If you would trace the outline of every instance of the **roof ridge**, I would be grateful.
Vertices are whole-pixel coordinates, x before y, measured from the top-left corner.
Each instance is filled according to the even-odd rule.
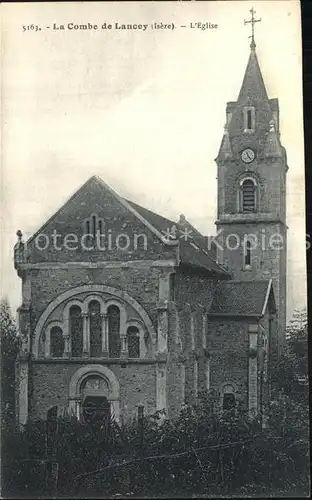
[[[180,246],[181,254],[181,262],[183,262],[182,254],[185,247],[189,249],[191,247],[195,249],[201,257],[206,259],[210,259],[210,267],[212,262],[219,272],[224,273],[228,275],[228,271],[218,264],[214,255],[200,243],[198,241],[199,237],[204,240],[205,236],[200,233],[196,228],[187,221],[187,226],[190,226],[198,233],[197,238],[191,235],[186,235],[184,239],[182,234],[180,238],[172,240],[177,242]],[[158,218],[162,222],[168,224],[166,230],[170,231],[174,226],[179,228],[183,228],[183,224],[179,224],[179,222],[175,222],[134,202],[126,200],[129,204],[137,208],[140,213],[141,209],[143,218],[147,212],[146,218],[148,219],[148,215]],[[207,268],[208,263],[206,263],[206,267],[202,262],[201,266]],[[154,225],[157,227],[157,218]],[[164,231],[164,228],[160,228],[161,231]],[[171,224],[171,228],[169,227]]]
[[[217,260],[215,256],[211,250],[210,250],[205,246],[201,244],[197,241],[193,238],[195,237],[190,236],[190,239],[192,239],[196,245],[200,247],[200,248],[206,255],[217,263]],[[202,238],[203,241],[208,241],[209,237],[209,236],[202,233],[185,217],[184,222],[197,233],[198,237]],[[218,266],[222,268],[222,269],[226,271],[226,270],[222,265],[218,263]],[[182,223],[178,221],[178,225],[182,227],[184,227]]]
[[[190,227],[199,235],[204,238],[206,237],[192,224],[189,220],[185,218],[184,220],[185,224],[186,224]],[[177,224],[181,226],[183,226],[183,222],[182,224],[179,220],[176,224]]]
[[[135,205],[140,208],[149,212],[154,215],[163,219],[173,224],[173,225],[177,225],[177,223],[170,219],[160,214],[159,213],[145,207],[131,200],[129,200],[125,198],[123,198],[126,202],[130,204]]]

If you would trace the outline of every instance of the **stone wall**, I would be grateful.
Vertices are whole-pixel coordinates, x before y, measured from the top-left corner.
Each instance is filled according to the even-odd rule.
[[[120,385],[120,409],[122,417],[126,419],[134,416],[138,404],[143,404],[146,414],[155,412],[164,403],[169,417],[174,417],[179,411],[183,402],[194,403],[199,394],[212,394],[221,405],[222,386],[227,383],[235,385],[236,397],[247,411],[248,405],[250,361],[251,357],[250,344],[250,334],[256,333],[259,343],[256,358],[256,379],[261,368],[260,353],[260,334],[262,330],[269,334],[269,313],[259,322],[250,318],[227,318],[207,316],[207,311],[202,307],[195,308],[186,303],[183,309],[179,309],[175,303],[169,302],[165,311],[168,319],[168,352],[157,353],[155,359],[133,362],[125,360],[114,362],[110,360],[96,361],[113,371]],[[68,389],[70,379],[77,369],[88,364],[90,360],[81,361],[67,360],[60,362],[49,360],[33,361],[30,375],[31,385],[30,415],[44,417],[48,408],[55,405],[65,409],[68,405]],[[259,403],[260,385],[257,389],[257,406]],[[265,401],[269,397],[265,388]]]
[[[216,318],[208,317],[208,332],[207,348],[210,354],[210,379],[211,387],[221,398],[220,391],[220,387],[226,383],[234,383],[237,388],[238,397],[240,398],[245,408],[247,407],[248,381],[248,350],[249,346],[248,331],[248,325],[250,321],[246,318]]]
[[[173,394],[184,393],[186,402],[195,402],[197,394],[212,391],[219,397],[222,384],[233,383],[237,390],[237,394],[244,407],[247,408],[248,398],[249,335],[248,330],[250,323],[255,324],[258,328],[258,322],[247,318],[214,318],[207,316],[207,311],[203,307],[191,308],[190,304],[185,304],[183,309],[179,309],[171,302],[168,309],[170,330],[169,362],[167,366],[168,374],[169,409],[174,415],[178,410]],[[209,366],[209,374],[207,374],[207,366]]]
[[[176,271],[175,288],[176,286],[175,295],[175,301],[178,308],[183,308],[185,304],[189,304],[191,307],[200,305],[204,307],[208,310],[211,304],[217,280],[212,278],[206,273],[197,271],[194,269],[191,270],[180,266]]]
[[[142,269],[136,268],[99,268],[95,269],[81,268],[69,268],[65,269],[60,268],[33,270],[31,272],[32,277],[31,296],[32,307],[31,320],[31,330],[34,331],[35,326],[40,316],[50,302],[56,298],[62,293],[80,286],[87,285],[106,285],[126,292],[139,302],[151,317],[152,321],[156,322],[156,307],[158,299],[159,287],[159,278],[162,274],[162,269],[158,267],[147,267]]]
[[[60,411],[68,408],[69,400],[69,382],[75,371],[88,363],[66,363],[32,362],[31,387],[31,397],[29,413],[30,417],[36,417],[45,418],[48,409],[54,405],[58,406]],[[105,365],[104,361],[102,366],[107,366],[116,376],[119,382],[120,388],[120,408],[122,417],[126,419],[134,417],[137,411],[137,404],[143,404],[147,413],[152,413],[156,411],[156,364],[127,364],[123,367],[120,363]]]
[[[246,281],[253,280],[272,279],[274,295],[279,315],[280,344],[283,344],[283,338],[285,334],[286,318],[286,260],[287,256],[286,252],[287,248],[284,246],[278,250],[279,237],[285,246],[286,244],[286,228],[282,223],[251,222],[249,223],[226,223],[222,224],[223,233],[220,236],[221,244],[224,249],[223,254],[219,253],[220,261],[234,274],[234,279]],[[258,238],[258,244],[252,251],[252,266],[246,269],[244,266],[244,236],[250,234],[255,234]],[[236,235],[240,243],[239,247],[235,249],[236,236],[227,237],[230,248],[227,248],[226,241],[227,236],[232,234]],[[257,217],[255,214],[255,221]]]

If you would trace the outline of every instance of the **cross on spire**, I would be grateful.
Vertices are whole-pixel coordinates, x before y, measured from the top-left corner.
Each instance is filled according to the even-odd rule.
[[[250,47],[253,51],[254,50],[256,46],[254,38],[254,26],[256,22],[260,22],[261,20],[261,18],[256,20],[254,16],[256,12],[253,8],[251,10],[250,8],[251,18],[250,20],[244,20],[244,25],[251,23],[252,31],[252,35],[248,38],[251,38],[251,42]]]

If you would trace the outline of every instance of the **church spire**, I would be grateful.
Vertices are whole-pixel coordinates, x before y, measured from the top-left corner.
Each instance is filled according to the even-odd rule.
[[[252,51],[254,51],[256,47],[256,45],[254,35],[254,24],[261,21],[261,18],[256,20],[254,16],[256,12],[253,8],[250,10],[251,15],[251,19],[249,20],[244,20],[244,25],[249,24],[250,22],[252,29],[252,33],[250,37],[248,38],[251,38],[251,42],[250,47]]]
[[[268,97],[262,75],[257,56],[255,50],[251,50],[240,91],[237,102],[240,104],[246,104],[250,100],[268,100]]]
[[[251,50],[243,81],[237,102],[240,104],[248,104],[248,102],[255,98],[266,102],[268,98],[255,49],[256,48],[255,37],[255,24],[261,21],[261,18],[257,19],[255,17],[256,12],[253,8],[250,9],[251,17],[250,19],[244,20],[244,24],[251,24],[251,35],[248,37],[251,39],[250,48]]]
[[[223,161],[228,161],[240,154],[244,147],[254,148],[259,156],[263,154],[264,149],[266,157],[279,157],[282,151],[279,136],[279,116],[278,101],[275,99],[269,99],[263,78],[255,48],[255,24],[261,20],[255,17],[255,9],[250,9],[251,15],[247,21],[245,18],[245,24],[249,23],[251,27],[251,40],[249,56],[242,83],[240,88],[238,97],[235,102],[228,102],[226,112],[226,129],[223,135],[217,159]],[[270,124],[270,120],[274,120],[274,127]]]

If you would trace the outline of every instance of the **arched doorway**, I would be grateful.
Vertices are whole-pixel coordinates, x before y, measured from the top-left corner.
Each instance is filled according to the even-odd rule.
[[[87,365],[76,370],[71,379],[69,385],[69,410],[70,414],[75,415],[80,419],[86,418],[89,421],[103,418],[102,421],[114,420],[119,422],[120,414],[120,390],[118,380],[112,370],[102,365],[94,364],[96,365]]]
[[[222,391],[222,407],[223,411],[232,411],[234,410],[236,405],[235,394],[235,390],[233,385],[231,384],[227,384],[223,386]]]
[[[91,375],[83,380],[80,387],[81,399],[80,415],[85,423],[91,423],[102,422],[108,428],[111,418],[111,404],[108,399],[109,395],[109,387],[107,381],[99,375]]]

